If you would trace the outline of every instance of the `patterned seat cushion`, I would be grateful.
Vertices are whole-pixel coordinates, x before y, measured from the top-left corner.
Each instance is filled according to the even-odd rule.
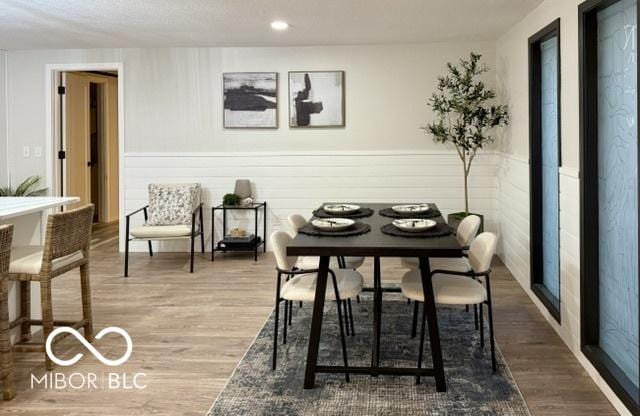
[[[201,186],[197,183],[190,184],[149,184],[149,217],[147,221],[147,225],[190,225],[191,223],[193,210],[200,204],[201,198]]]

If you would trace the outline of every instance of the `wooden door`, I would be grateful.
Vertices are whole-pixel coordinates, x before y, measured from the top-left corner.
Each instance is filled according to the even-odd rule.
[[[89,163],[90,159],[89,148],[90,133],[89,108],[89,80],[81,74],[69,73],[63,73],[63,82],[65,87],[64,104],[64,148],[66,153],[65,164],[65,195],[80,197],[80,202],[69,206],[69,210],[91,202],[90,175],[90,168]]]

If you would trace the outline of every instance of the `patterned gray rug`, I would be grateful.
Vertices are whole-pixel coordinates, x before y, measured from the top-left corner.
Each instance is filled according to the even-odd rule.
[[[209,411],[209,416],[295,415],[531,415],[499,350],[497,350],[498,372],[492,375],[488,341],[483,352],[479,346],[479,333],[473,328],[473,313],[459,308],[439,308],[438,312],[448,392],[437,394],[433,378],[423,377],[421,385],[416,385],[414,377],[381,376],[377,378],[363,375],[351,375],[351,383],[346,383],[342,374],[317,374],[315,389],[303,390],[303,381],[312,304],[306,303],[301,309],[294,305],[293,321],[286,345],[278,344],[278,370],[271,371],[273,313],[262,329]],[[416,366],[418,340],[409,338],[413,305],[409,305],[397,294],[385,294],[383,303],[381,355],[381,366]],[[370,365],[373,303],[370,296],[364,295],[360,304],[353,302],[356,336],[346,339],[350,365]],[[341,365],[341,353],[335,303],[327,303],[325,311],[319,361],[320,365]],[[426,366],[430,366],[429,342],[425,341]]]

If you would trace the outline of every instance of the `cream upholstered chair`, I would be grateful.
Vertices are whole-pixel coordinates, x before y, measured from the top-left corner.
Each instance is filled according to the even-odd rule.
[[[485,232],[475,238],[469,249],[468,256],[471,270],[466,272],[451,270],[435,269],[431,271],[435,302],[439,304],[456,305],[479,305],[480,311],[480,342],[482,349],[484,346],[484,322],[481,305],[486,304],[488,308],[489,329],[492,364],[492,370],[496,372],[495,348],[490,284],[491,262],[496,251],[497,239],[496,234]],[[402,293],[408,298],[418,302],[424,302],[424,295],[420,270],[411,270],[403,276],[401,284]],[[426,316],[423,311],[420,336],[419,367],[421,363],[424,340],[425,320]]]
[[[7,274],[10,264],[10,257],[13,229],[13,225],[4,225],[0,227],[0,383],[2,386],[2,395],[4,400],[12,400],[15,396],[15,378],[13,364],[12,348],[10,337],[10,328],[8,300],[8,289]]]
[[[336,268],[357,269],[363,265],[364,261],[364,257],[356,256],[350,256],[346,257],[332,258],[330,264],[330,268]],[[301,269],[311,269],[319,267],[319,257],[313,256],[303,256],[305,257],[300,257],[296,266]],[[308,223],[307,219],[299,214],[289,214],[288,219],[289,223],[295,234],[297,234],[298,230]]]
[[[201,252],[204,253],[203,212],[203,205],[201,201],[201,184],[194,183],[192,184],[150,184],[148,189],[149,195],[149,204],[126,215],[125,265],[124,270],[124,276],[128,278],[129,254],[129,241],[147,240],[148,244],[149,255],[153,256],[151,241],[175,240],[186,239],[190,240],[190,272],[193,273],[194,267],[195,238],[200,235]],[[145,223],[141,226],[131,228],[130,222],[131,216],[143,212]]]
[[[351,269],[356,270],[364,264],[364,257],[356,256],[350,256],[348,257],[343,257],[331,258],[329,267],[333,269]],[[319,257],[315,256],[304,256],[299,258],[295,268],[302,269],[315,269],[319,267]],[[355,336],[355,330],[353,322],[353,316],[351,299],[348,299],[345,304],[345,316],[347,335]],[[308,223],[307,219],[299,214],[289,214],[288,219],[289,223],[294,232],[296,236],[299,230]],[[360,303],[359,294],[356,298],[357,302]],[[303,306],[301,301],[300,306]]]
[[[280,302],[284,301],[284,318],[283,343],[286,343],[287,327],[287,320],[290,313],[290,302],[304,301],[313,303],[315,296],[318,269],[306,270],[297,270],[296,265],[298,260],[297,256],[287,256],[286,251],[287,245],[292,241],[292,237],[287,233],[282,231],[277,231],[271,234],[270,239],[273,248],[277,266],[277,278],[275,304],[274,339],[272,369],[276,369]],[[341,308],[341,303],[359,294],[363,287],[363,276],[355,270],[347,269],[330,270],[325,295],[327,300],[335,300],[336,302],[343,356],[344,366],[348,367],[345,333]],[[349,381],[348,371],[345,375],[347,381]],[[282,276],[288,277],[283,283]]]
[[[46,369],[53,370],[53,364],[45,350],[45,342],[55,326],[68,326],[75,329],[84,328],[84,337],[89,343],[94,340],[89,273],[89,258],[94,206],[89,205],[60,213],[50,214],[48,218],[44,246],[35,246],[13,247],[8,275],[9,280],[20,281],[21,299],[20,315],[10,326],[21,326],[21,341],[13,347],[13,351],[44,352]],[[76,322],[62,321],[54,321],[53,316],[51,280],[77,267],[80,272],[82,307],[82,319]],[[31,281],[40,283],[42,320],[31,320],[30,293]],[[31,326],[41,326],[43,330],[43,343],[27,343],[31,338]]]
[[[461,221],[456,231],[456,238],[459,243],[466,251],[476,236],[480,226],[481,221],[479,216],[475,215],[469,215]],[[458,258],[430,258],[430,264],[432,269],[437,268],[460,271],[470,271],[469,263],[466,257]],[[401,258],[402,266],[411,269],[419,269],[419,262],[417,258]]]

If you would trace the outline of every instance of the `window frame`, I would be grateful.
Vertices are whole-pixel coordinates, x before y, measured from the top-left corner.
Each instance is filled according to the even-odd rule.
[[[638,389],[626,375],[599,345],[599,326],[600,322],[599,309],[599,228],[597,224],[599,206],[598,197],[598,89],[597,44],[598,40],[597,27],[597,13],[621,0],[588,0],[578,6],[579,34],[579,64],[580,86],[579,112],[580,162],[580,300],[581,351],[596,369],[618,397],[632,413],[640,413],[640,401]],[[638,100],[636,111],[640,110],[640,100]],[[636,46],[638,39],[637,28],[635,38]],[[636,19],[639,24],[640,19],[637,11]],[[637,88],[640,78],[637,73]],[[640,285],[640,272],[637,278]],[[640,162],[640,144],[638,150]],[[594,216],[596,223],[594,227]]]
[[[543,221],[542,140],[542,99],[541,58],[540,47],[543,42],[552,38],[557,37],[557,114],[558,168],[562,167],[561,135],[561,47],[560,18],[557,18],[528,39],[529,73],[529,130],[530,174],[530,288],[558,323],[561,323],[560,303],[561,281],[560,263],[558,266],[560,291],[556,300],[544,284],[543,267],[543,250],[542,225]],[[558,211],[558,221],[561,216]],[[558,256],[560,262],[560,252]]]

